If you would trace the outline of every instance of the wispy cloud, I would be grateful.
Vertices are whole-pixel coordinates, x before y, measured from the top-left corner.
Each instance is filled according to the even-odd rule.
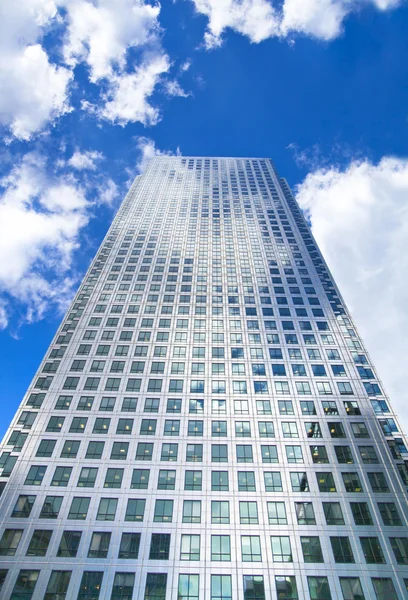
[[[145,169],[151,159],[156,156],[173,156],[175,155],[180,156],[181,152],[179,148],[177,148],[176,152],[168,151],[164,151],[157,148],[154,140],[150,138],[141,136],[135,139],[138,155],[136,166],[136,170],[137,174],[141,174]]]

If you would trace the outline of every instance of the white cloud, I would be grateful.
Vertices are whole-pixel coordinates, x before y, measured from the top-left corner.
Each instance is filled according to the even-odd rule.
[[[129,48],[144,46],[156,39],[159,28],[158,16],[160,12],[160,6],[148,4],[141,0],[99,0],[92,2],[85,0],[64,0],[67,12],[69,25],[66,43],[64,49],[64,53],[67,63],[73,66],[80,62],[86,62],[90,70],[90,80],[95,82],[102,78],[108,78],[114,75],[115,67],[123,71],[126,65],[126,54]]]
[[[104,156],[101,152],[95,151],[86,151],[82,152],[77,149],[72,156],[67,162],[68,165],[75,169],[80,170],[96,170],[97,166],[97,162],[103,160]]]
[[[46,162],[42,156],[32,153],[27,155],[0,182],[2,192],[0,200],[0,326],[5,326],[13,307],[20,306],[25,312],[25,320],[32,321],[40,318],[51,304],[64,304],[72,290],[72,281],[66,275],[71,266],[72,256],[78,245],[78,236],[80,231],[88,222],[88,203],[83,190],[76,180],[65,176],[56,177],[48,176]]]
[[[324,40],[329,40],[337,37],[341,33],[343,21],[347,14],[352,8],[352,3],[347,0],[285,0],[283,7],[283,17],[281,25],[281,30],[283,35],[287,35],[293,32],[299,32]]]
[[[207,30],[205,34],[205,44],[207,48],[213,48],[222,45],[222,35],[226,28],[231,28],[240,33],[249,37],[252,42],[259,42],[273,36],[278,35],[279,29],[279,23],[278,14],[267,0],[192,0],[198,12],[208,17],[209,21]]]
[[[99,100],[93,105],[85,93],[81,106],[99,118],[123,125],[139,121],[146,125],[154,125],[159,119],[159,110],[151,105],[150,98],[162,74],[170,70],[170,60],[161,45],[162,32],[159,21],[160,3],[142,0],[19,0],[19,2],[4,2],[0,8],[0,121],[15,138],[27,140],[70,110],[69,100],[70,86],[74,79],[74,67],[83,63],[88,69],[90,81],[98,86]],[[57,41],[53,41],[52,53],[59,58],[59,65],[50,60],[51,52],[43,46],[43,36],[50,30],[57,32]],[[180,87],[177,95],[184,96]]]
[[[148,101],[163,73],[167,73],[170,68],[169,58],[162,48],[160,38],[161,30],[158,18],[160,11],[160,5],[146,3],[142,0],[97,0],[92,3],[87,0],[62,0],[66,5],[69,24],[64,50],[64,55],[67,63],[73,66],[82,61],[89,66],[90,82],[101,83],[105,88],[106,92],[102,94],[102,101],[99,105],[92,104],[85,99],[82,103],[82,108],[102,119],[124,126],[130,122],[140,122],[146,125],[155,125],[160,118],[159,110]],[[132,47],[140,50],[141,58],[130,60],[129,51]]]
[[[283,0],[281,10],[276,9],[277,3],[270,0],[191,0],[194,4],[196,11],[208,17],[208,25],[204,35],[204,44],[209,49],[219,47],[222,43],[222,34],[228,28],[248,37],[252,43],[258,43],[272,37],[285,37],[295,33],[300,33],[324,40],[330,40],[340,36],[344,20],[349,12],[360,9],[367,3],[371,3],[380,10],[386,10],[394,8],[400,4],[402,0]]]
[[[386,10],[397,7],[397,6],[401,4],[404,0],[372,0],[377,7],[381,10]]]
[[[408,328],[408,281],[406,275],[408,271],[408,255],[406,248],[408,237],[408,159],[385,157],[376,165],[367,161],[353,162],[344,171],[334,168],[317,171],[308,175],[297,191],[297,199],[301,207],[310,214],[313,232],[352,313],[389,393],[393,404],[401,416],[406,430],[408,430],[407,396],[404,366],[408,359],[408,352],[406,340]]]
[[[155,125],[160,119],[160,110],[149,103],[149,98],[153,93],[162,75],[169,71],[170,63],[167,55],[158,54],[148,57],[146,61],[132,72],[113,76],[110,88],[106,95],[106,104],[97,112],[100,117],[109,121],[123,126],[130,122],[140,122],[146,125]]]
[[[171,151],[163,151],[157,148],[156,149],[155,141],[150,138],[141,136],[136,139],[136,144],[139,156],[136,166],[137,174],[141,174],[145,169],[152,158],[156,156],[171,156],[175,155],[180,156],[181,154],[180,150],[178,147],[175,153]]]
[[[114,201],[118,196],[118,190],[117,186],[111,178],[106,181],[97,187],[98,195],[96,201],[99,205],[100,204],[112,205]]]
[[[8,318],[7,314],[6,305],[2,302],[0,302],[0,331],[4,329],[8,326]]]
[[[191,67],[192,63],[193,62],[189,59],[182,63],[182,65],[180,67],[181,72],[184,72],[188,71]]]
[[[181,97],[186,98],[190,96],[191,96],[191,92],[185,92],[181,86],[180,83],[175,80],[170,80],[164,83],[166,84],[164,85],[167,95],[171,97]]]
[[[71,71],[62,66],[57,66],[51,63],[46,52],[40,43],[44,30],[57,19],[57,5],[51,0],[22,0],[18,2],[4,2],[0,10],[0,123],[11,130],[12,135],[19,139],[28,140],[37,132],[42,130],[47,124],[69,111],[68,91],[72,76]]]

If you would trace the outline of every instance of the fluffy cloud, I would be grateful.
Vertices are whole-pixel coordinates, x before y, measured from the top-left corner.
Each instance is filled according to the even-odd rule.
[[[279,24],[278,15],[270,3],[266,0],[193,0],[196,11],[208,17],[209,21],[207,30],[205,34],[205,43],[208,49],[222,45],[222,34],[226,28],[231,28],[240,33],[249,37],[252,42],[259,42],[273,36],[278,35],[279,29]]]
[[[97,113],[100,117],[113,123],[117,123],[123,126],[130,122],[140,122],[146,125],[154,125],[160,120],[160,111],[149,103],[149,99],[160,79],[162,74],[167,73],[170,67],[168,56],[159,54],[148,58],[147,62],[136,68],[134,72],[122,74],[112,77],[109,91],[106,95],[106,103]]]
[[[297,191],[297,199],[300,205],[310,216],[314,235],[346,300],[395,406],[401,415],[407,414],[404,420],[405,429],[408,430],[408,416],[406,408],[406,393],[405,374],[403,366],[408,359],[406,336],[408,329],[408,283],[404,275],[408,270],[408,256],[406,249],[408,234],[408,159],[385,157],[376,165],[367,161],[353,162],[344,170],[333,168],[318,170],[308,175]]]
[[[79,170],[96,170],[97,162],[103,160],[104,156],[101,152],[95,151],[86,151],[82,152],[77,149],[72,156],[67,162],[68,165],[73,168]]]
[[[15,138],[27,140],[70,110],[69,100],[70,86],[74,79],[75,67],[80,64],[87,66],[89,81],[98,85],[99,100],[95,105],[90,102],[85,87],[82,107],[99,118],[123,125],[136,121],[153,126],[159,119],[159,111],[149,101],[163,74],[170,70],[170,60],[161,45],[161,30],[158,18],[161,5],[143,0],[22,0],[18,2],[6,2],[0,9],[0,87],[2,91],[0,98],[0,123],[8,128]],[[53,40],[50,50],[43,37],[50,31],[54,32],[59,28],[57,41]],[[173,87],[174,95],[185,96],[180,86],[176,91],[176,82]],[[51,53],[60,59],[59,65],[50,60]]]
[[[141,0],[99,0],[95,3],[91,3],[87,0],[70,0],[66,5],[69,24],[64,50],[65,60],[74,67],[78,62],[85,62],[89,68],[90,81],[101,84],[103,89],[101,106],[93,104],[86,100],[82,104],[82,108],[102,119],[124,126],[128,123],[140,122],[145,125],[155,125],[160,119],[159,109],[151,105],[150,99],[163,75],[170,70],[170,59],[161,47],[160,35],[161,31],[158,19],[161,6],[148,4]],[[141,57],[133,65],[129,64],[129,51],[133,48],[141,49]]]
[[[281,31],[283,35],[287,35],[291,32],[300,32],[320,39],[327,40],[333,39],[341,33],[343,21],[347,14],[352,8],[350,1],[338,0],[285,0],[283,7],[283,17],[281,25]]]
[[[25,310],[24,320],[32,321],[40,318],[51,304],[63,305],[72,291],[72,281],[67,275],[70,268],[73,254],[77,248],[79,232],[88,222],[88,203],[84,191],[75,179],[64,176],[56,177],[48,174],[46,162],[42,156],[32,153],[27,155],[0,182],[1,193],[0,198],[0,327],[5,327],[12,307]]]
[[[0,98],[0,123],[10,129],[11,133],[18,139],[29,140],[33,134],[41,130],[49,122],[69,111],[68,92],[72,74],[69,69],[51,63],[46,52],[39,42],[45,29],[55,20],[57,13],[56,4],[51,0],[22,0],[18,2],[5,2],[0,10],[0,87],[2,91]]]
[[[341,33],[343,22],[348,13],[364,6],[367,2],[371,2],[377,9],[384,10],[395,8],[402,0],[284,0],[280,11],[275,8],[276,4],[270,0],[191,0],[194,4],[196,11],[208,17],[208,25],[204,37],[205,46],[210,49],[220,46],[222,42],[222,34],[228,28],[248,37],[251,42],[257,43],[272,37],[285,37],[293,33],[302,33],[319,39],[326,40],[334,39]]]
[[[66,43],[64,49],[65,61],[73,66],[80,62],[85,62],[90,70],[90,80],[95,82],[101,79],[113,76],[116,67],[123,71],[126,66],[126,54],[129,48],[144,46],[152,41],[156,42],[157,34],[159,28],[158,17],[160,10],[160,5],[147,4],[142,0],[99,0],[94,3],[84,0],[70,0],[65,2],[69,23]]]

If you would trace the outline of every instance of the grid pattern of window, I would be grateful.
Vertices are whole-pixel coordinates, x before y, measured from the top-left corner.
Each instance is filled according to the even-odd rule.
[[[407,523],[408,451],[396,418],[331,275],[287,185],[269,160],[157,157],[133,185],[97,253],[3,441],[0,453],[0,597],[55,600],[72,599],[185,600],[259,600],[402,599],[408,590],[408,532]]]

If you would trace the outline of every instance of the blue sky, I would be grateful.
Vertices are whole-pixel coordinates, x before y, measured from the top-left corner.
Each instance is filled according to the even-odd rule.
[[[0,433],[7,427],[62,317],[64,311],[129,186],[131,180],[156,153],[181,153],[185,155],[271,156],[281,174],[287,178],[310,217],[315,234],[334,273],[406,429],[408,424],[403,366],[408,359],[405,339],[408,328],[408,260],[405,246],[408,232],[408,2],[400,0],[181,0],[158,3],[138,0],[21,0],[17,3],[5,3],[0,10],[0,159],[0,371],[2,411]]]

